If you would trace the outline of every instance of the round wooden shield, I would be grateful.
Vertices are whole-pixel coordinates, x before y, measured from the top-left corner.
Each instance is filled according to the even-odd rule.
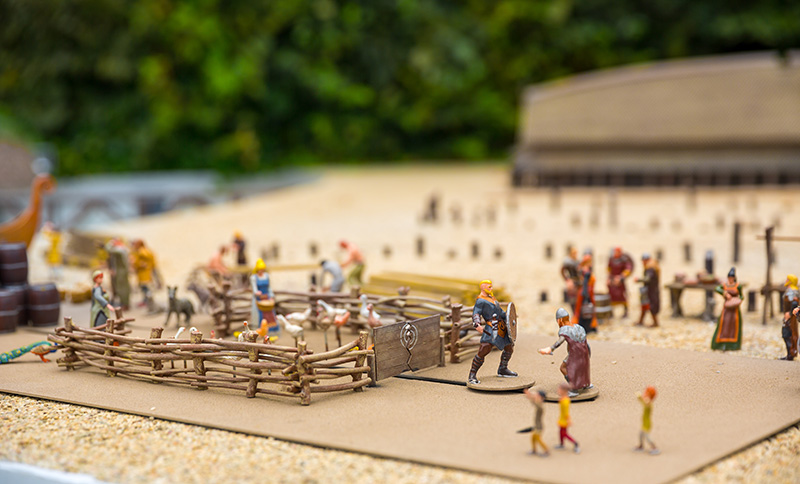
[[[512,341],[516,342],[517,334],[517,315],[514,303],[510,301],[507,311],[507,316],[509,335]]]

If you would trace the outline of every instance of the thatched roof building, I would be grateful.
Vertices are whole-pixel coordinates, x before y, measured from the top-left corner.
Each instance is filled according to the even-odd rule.
[[[598,185],[718,185],[800,183],[800,52],[794,51],[783,60],[771,52],[674,61],[627,67],[587,74],[531,87],[524,92],[518,140],[514,155],[513,184],[540,186]]]

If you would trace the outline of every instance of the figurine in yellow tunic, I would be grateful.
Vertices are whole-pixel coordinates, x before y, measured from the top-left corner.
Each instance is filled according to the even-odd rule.
[[[639,445],[633,450],[638,451],[643,451],[645,440],[651,447],[650,455],[658,455],[660,452],[652,441],[649,436],[652,426],[651,418],[652,408],[652,403],[655,398],[657,393],[655,388],[652,386],[648,386],[643,393],[637,394],[637,398],[641,403],[643,408],[642,425],[639,440]]]
[[[61,238],[61,232],[51,221],[44,224],[42,230],[43,234],[47,237],[49,244],[46,254],[46,262],[49,268],[51,279],[55,281],[60,280],[62,263],[62,256],[60,248]]]
[[[131,265],[136,274],[140,289],[143,295],[143,301],[138,305],[153,308],[153,303],[150,286],[153,280],[153,274],[155,266],[155,260],[153,254],[145,245],[141,239],[137,239],[132,242],[133,249],[131,256]]]

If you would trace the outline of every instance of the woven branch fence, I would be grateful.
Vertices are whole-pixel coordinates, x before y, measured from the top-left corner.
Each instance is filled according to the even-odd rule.
[[[422,318],[434,315],[441,316],[441,331],[446,343],[445,348],[450,363],[456,364],[478,350],[480,335],[472,326],[472,306],[465,307],[460,304],[451,304],[450,297],[446,296],[439,300],[431,298],[400,294],[393,296],[366,294],[367,300],[383,318],[396,321]],[[355,332],[368,329],[368,324],[359,314],[362,302],[360,288],[354,287],[350,293],[297,292],[287,291],[275,291],[275,312],[281,314],[304,311],[311,307],[310,324],[316,328],[320,318],[320,313],[317,303],[318,298],[334,307],[346,309],[352,313],[347,325]],[[249,291],[242,289],[231,289],[229,285],[224,285],[222,289],[208,289],[216,299],[214,316],[217,323],[216,329],[222,337],[231,334],[231,324],[243,321],[249,318],[249,301],[251,297]],[[242,304],[248,304],[246,309]]]
[[[74,325],[71,318],[65,318],[65,325],[48,336],[48,340],[64,347],[64,357],[57,360],[59,366],[71,370],[83,367],[97,368],[106,372],[108,376],[122,375],[155,383],[167,383],[191,386],[198,389],[221,388],[243,391],[249,399],[261,394],[298,398],[302,405],[310,405],[312,393],[318,393],[351,390],[358,392],[371,383],[367,358],[373,356],[372,350],[366,350],[368,332],[360,332],[356,340],[330,351],[314,354],[302,340],[297,348],[256,343],[257,333],[248,333],[246,343],[204,338],[201,332],[193,331],[188,339],[162,338],[163,328],[152,328],[150,338],[130,337],[124,323],[111,320],[103,327],[89,329]]]

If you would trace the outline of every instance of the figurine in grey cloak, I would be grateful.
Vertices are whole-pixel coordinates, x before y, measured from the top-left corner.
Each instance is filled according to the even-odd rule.
[[[490,352],[493,346],[503,351],[497,373],[501,377],[515,377],[519,375],[507,368],[514,349],[514,342],[509,331],[507,314],[502,309],[492,292],[492,281],[485,280],[480,283],[481,292],[475,303],[472,316],[475,329],[482,334],[478,352],[473,360],[468,379],[471,384],[480,384],[476,374],[483,364],[485,358]]]
[[[556,318],[559,328],[559,338],[552,346],[539,349],[539,353],[545,355],[551,355],[553,351],[565,342],[567,343],[567,356],[563,361],[560,369],[570,386],[569,397],[575,397],[583,390],[592,388],[590,373],[590,361],[591,351],[588,344],[583,326],[571,323],[569,314],[564,308],[559,308],[556,313]]]

